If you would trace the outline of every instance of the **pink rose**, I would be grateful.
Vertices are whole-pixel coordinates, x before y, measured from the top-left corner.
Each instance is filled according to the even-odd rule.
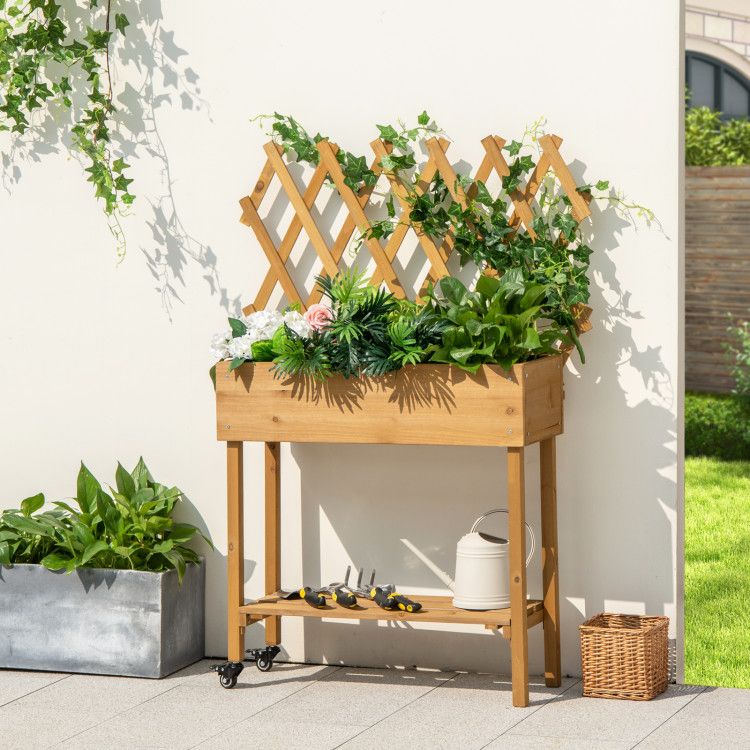
[[[333,311],[327,305],[320,303],[315,303],[308,308],[304,315],[304,319],[314,331],[320,331],[328,326],[333,319]]]

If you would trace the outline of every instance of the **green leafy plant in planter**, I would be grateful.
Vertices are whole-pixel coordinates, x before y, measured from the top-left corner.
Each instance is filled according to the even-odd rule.
[[[80,567],[138,570],[160,572],[176,569],[181,583],[187,564],[200,562],[197,553],[186,545],[198,535],[210,545],[210,541],[193,525],[174,521],[173,513],[183,494],[178,488],[166,486],[154,481],[144,462],[141,458],[133,471],[128,473],[118,462],[115,478],[117,486],[107,493],[83,463],[78,474],[76,497],[71,500],[77,507],[63,501],[52,502],[53,508],[43,510],[46,501],[42,493],[23,500],[19,509],[4,510],[0,517],[0,564],[9,565],[24,563],[40,564],[51,570],[64,570],[68,573]]]
[[[249,361],[273,361],[278,376],[299,375],[322,379],[336,372],[348,377],[380,375],[403,366],[429,362],[449,363],[474,373],[482,364],[511,365],[575,347],[584,361],[577,329],[589,297],[590,249],[574,216],[573,203],[551,174],[544,177],[530,209],[534,218],[519,225],[511,219],[510,207],[519,197],[517,192],[536,165],[534,150],[543,134],[541,120],[527,128],[521,141],[513,141],[504,148],[510,159],[500,194],[494,199],[484,182],[458,174],[452,186],[438,172],[427,182],[415,148],[425,138],[442,132],[424,111],[412,128],[405,124],[376,126],[385,147],[378,164],[391,183],[402,186],[403,210],[398,216],[392,191],[384,202],[388,217],[367,223],[351,249],[356,253],[365,240],[383,241],[400,225],[411,225],[429,237],[438,248],[448,237],[462,265],[473,263],[479,271],[475,290],[469,290],[454,277],[444,277],[418,302],[407,302],[382,289],[369,287],[361,274],[346,273],[317,280],[329,304],[315,304],[303,315],[292,309],[283,314],[258,311],[243,319],[230,319],[230,330],[214,338],[211,351],[215,360],[231,359],[230,371]],[[276,114],[259,118],[290,159],[316,167],[321,160],[317,144],[326,139],[318,132],[312,137],[294,117]],[[363,157],[337,147],[335,154],[346,185],[355,192],[376,190],[379,177]],[[611,190],[607,181],[578,186],[578,206],[597,198],[651,221],[654,213]],[[268,327],[268,316],[276,315]]]

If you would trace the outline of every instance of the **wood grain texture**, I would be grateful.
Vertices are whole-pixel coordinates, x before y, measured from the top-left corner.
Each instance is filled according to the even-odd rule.
[[[228,657],[230,661],[242,661],[245,651],[244,640],[244,624],[239,609],[244,603],[244,541],[243,518],[243,442],[232,441],[227,443],[227,521],[228,531],[227,535],[228,597]]]
[[[423,609],[417,613],[384,610],[371,601],[359,598],[357,607],[352,609],[341,607],[330,601],[326,607],[317,609],[300,600],[261,601],[241,606],[240,612],[249,617],[294,616],[342,619],[407,621],[485,625],[494,628],[511,625],[511,608],[497,610],[475,611],[454,608],[451,597],[441,596],[423,596],[412,593],[411,597],[423,604]],[[531,616],[542,612],[543,604],[541,600],[528,600],[526,608],[527,615]],[[537,616],[536,621],[540,622],[541,618]]]
[[[265,470],[265,589],[266,593],[272,593],[278,591],[281,587],[281,503],[280,480],[280,446],[278,442],[266,442],[264,448]],[[278,645],[281,641],[281,622],[279,617],[273,617],[268,619],[265,625],[266,645]]]
[[[529,702],[527,596],[526,573],[525,510],[524,451],[523,447],[510,447],[507,453],[507,473],[509,518],[508,522],[510,547],[509,557],[511,611],[511,624],[514,632],[511,641],[512,691],[512,702],[515,707],[526,707]]]
[[[380,378],[351,379],[335,376],[322,383],[297,378],[275,379],[270,363],[246,364],[229,373],[229,362],[218,363],[216,375],[217,432],[219,440],[393,444],[521,446],[562,432],[562,356],[554,356],[516,365],[508,372],[497,366],[483,366],[475,376],[448,365],[424,364],[405,368]]]
[[[555,437],[540,442],[541,517],[543,594],[544,598],[544,636],[545,682],[548,687],[559,687],[561,682],[560,629],[558,541],[556,481],[556,452]]]
[[[686,390],[730,393],[734,385],[730,373],[730,364],[724,348],[729,341],[727,330],[730,314],[739,320],[750,319],[750,167],[689,167],[686,171],[685,311]]]

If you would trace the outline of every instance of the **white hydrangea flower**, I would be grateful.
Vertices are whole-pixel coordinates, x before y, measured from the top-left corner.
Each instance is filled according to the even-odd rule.
[[[293,331],[298,335],[305,338],[309,338],[312,333],[312,329],[309,324],[299,312],[293,310],[283,314],[283,322]]]
[[[285,324],[299,336],[307,338],[312,334],[312,328],[298,311],[289,311],[283,314],[279,312],[263,310],[240,318],[247,328],[247,332],[242,337],[232,338],[231,330],[216,335],[211,339],[210,354],[215,361],[240,357],[247,359],[252,359],[252,344],[256,342],[271,339],[281,326]]]
[[[243,336],[234,338],[227,344],[227,357],[232,359],[237,358],[252,359],[252,344],[259,339],[255,338],[252,334],[246,334]]]
[[[232,338],[232,333],[230,329],[222,333],[217,334],[212,337],[211,344],[209,348],[209,353],[213,361],[218,361],[228,357],[228,345]]]

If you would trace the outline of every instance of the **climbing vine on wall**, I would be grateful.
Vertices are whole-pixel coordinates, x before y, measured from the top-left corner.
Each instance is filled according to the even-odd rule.
[[[118,219],[134,200],[125,171],[129,166],[123,155],[116,153],[111,140],[114,112],[110,50],[116,35],[124,35],[130,22],[124,13],[116,12],[111,0],[75,0],[64,7],[52,0],[0,0],[0,130],[9,131],[12,137],[23,137],[34,131],[41,131],[49,121],[66,121],[68,146],[83,157],[88,180],[93,186],[96,198],[100,200],[116,240],[118,256],[125,254],[125,243]]]

